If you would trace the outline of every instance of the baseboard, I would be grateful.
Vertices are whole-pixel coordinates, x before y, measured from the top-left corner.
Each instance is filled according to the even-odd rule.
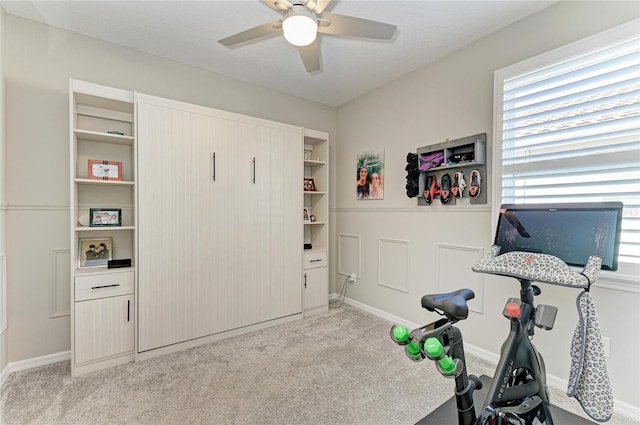
[[[7,379],[10,373],[8,364],[5,367],[0,374],[0,388],[3,386]]]
[[[70,360],[70,351],[64,351],[66,352],[61,352],[38,357],[33,358],[16,362],[9,363],[6,369],[8,369],[8,374],[19,371],[38,367],[56,363]]]
[[[355,300],[345,297],[344,302],[349,305],[353,306],[393,323],[402,324],[412,329],[422,326],[408,321],[402,318],[370,306]],[[640,416],[640,408],[614,398],[614,413],[637,420]],[[473,345],[465,343],[465,352],[496,365],[499,360],[499,355]],[[551,387],[562,391],[566,391],[568,385],[568,381],[553,375],[547,375],[547,384]],[[337,298],[338,294],[331,294],[330,298]]]
[[[64,351],[66,352],[61,352],[15,362],[8,363],[7,365],[0,374],[0,387],[2,387],[11,373],[56,363],[70,360],[70,351]]]

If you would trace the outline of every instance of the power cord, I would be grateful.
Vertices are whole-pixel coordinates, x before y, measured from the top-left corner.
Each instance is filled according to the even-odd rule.
[[[343,286],[340,292],[340,294],[338,298],[332,301],[329,301],[329,308],[338,308],[342,307],[343,304],[346,297],[347,287],[347,282],[349,278],[350,277],[346,277],[343,283]],[[341,303],[337,305],[336,305],[339,301]]]

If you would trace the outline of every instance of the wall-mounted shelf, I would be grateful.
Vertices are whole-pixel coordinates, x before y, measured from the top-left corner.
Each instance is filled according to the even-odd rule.
[[[427,176],[432,175],[436,176],[439,185],[443,175],[448,172],[452,179],[454,172],[462,172],[466,182],[466,187],[463,197],[468,197],[468,190],[471,183],[470,173],[474,170],[478,170],[482,178],[480,194],[475,198],[469,198],[471,204],[487,204],[486,153],[486,132],[466,137],[452,140],[436,144],[424,146],[417,149],[418,159],[418,168],[420,172],[418,202],[418,206],[427,206],[423,193],[427,185]],[[448,205],[455,205],[454,201]],[[440,201],[436,199],[437,204]]]

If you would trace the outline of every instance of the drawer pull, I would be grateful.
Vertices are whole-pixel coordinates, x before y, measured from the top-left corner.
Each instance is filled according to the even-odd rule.
[[[90,288],[92,289],[100,289],[104,288],[117,287],[121,285],[119,284],[111,284],[109,285],[96,286]]]
[[[320,259],[316,259],[314,260],[310,260],[311,263],[316,262],[321,262],[324,260]]]

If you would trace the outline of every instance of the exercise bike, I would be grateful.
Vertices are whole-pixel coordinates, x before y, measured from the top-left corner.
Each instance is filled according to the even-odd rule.
[[[444,317],[410,332],[404,325],[394,325],[391,329],[391,340],[405,347],[405,353],[412,361],[433,360],[441,375],[455,379],[455,398],[459,425],[553,425],[544,360],[531,341],[537,327],[545,331],[553,328],[557,312],[557,307],[534,303],[534,298],[542,292],[535,282],[546,283],[582,289],[577,299],[579,321],[572,340],[571,353],[572,360],[567,395],[576,398],[588,415],[601,423],[609,420],[613,410],[613,399],[595,306],[588,289],[597,281],[601,269],[616,271],[623,204],[619,202],[502,205],[491,253],[472,267],[472,271],[516,278],[520,285],[520,297],[508,299],[502,313],[509,322],[510,332],[501,349],[500,358],[484,403],[476,414],[473,392],[482,388],[482,380],[467,373],[462,333],[454,324],[468,317],[469,310],[467,302],[476,296],[469,288],[447,293],[426,295],[421,299],[422,307]],[[584,266],[581,272],[568,266]]]
[[[477,376],[467,374],[464,351],[462,333],[455,325],[458,321],[466,319],[469,311],[467,302],[476,296],[470,289],[462,289],[450,293],[426,295],[420,300],[424,309],[443,315],[442,319],[409,332],[404,325],[394,325],[391,329],[391,337],[394,342],[405,347],[405,353],[411,360],[420,361],[426,358],[435,361],[438,370],[443,376],[455,378],[455,395],[459,425],[554,425],[550,407],[544,360],[531,341],[537,327],[547,331],[553,328],[557,311],[556,307],[534,303],[534,297],[541,294],[541,289],[532,283],[538,280],[549,283],[567,285],[567,277],[592,284],[597,280],[601,261],[597,256],[590,257],[583,272],[574,271],[557,258],[549,255],[520,252],[512,252],[505,255],[527,264],[553,261],[556,267],[539,269],[535,266],[536,275],[528,277],[516,277],[520,284],[520,297],[508,299],[502,314],[509,320],[510,332],[502,347],[500,359],[485,401],[477,417],[472,392],[482,388],[482,383]],[[558,262],[565,266],[562,271],[563,278],[555,281],[552,275],[558,268]],[[487,272],[495,274],[514,277],[514,273],[502,272],[499,268]],[[474,271],[486,272],[476,265]],[[505,263],[514,264],[513,259],[506,259]]]

